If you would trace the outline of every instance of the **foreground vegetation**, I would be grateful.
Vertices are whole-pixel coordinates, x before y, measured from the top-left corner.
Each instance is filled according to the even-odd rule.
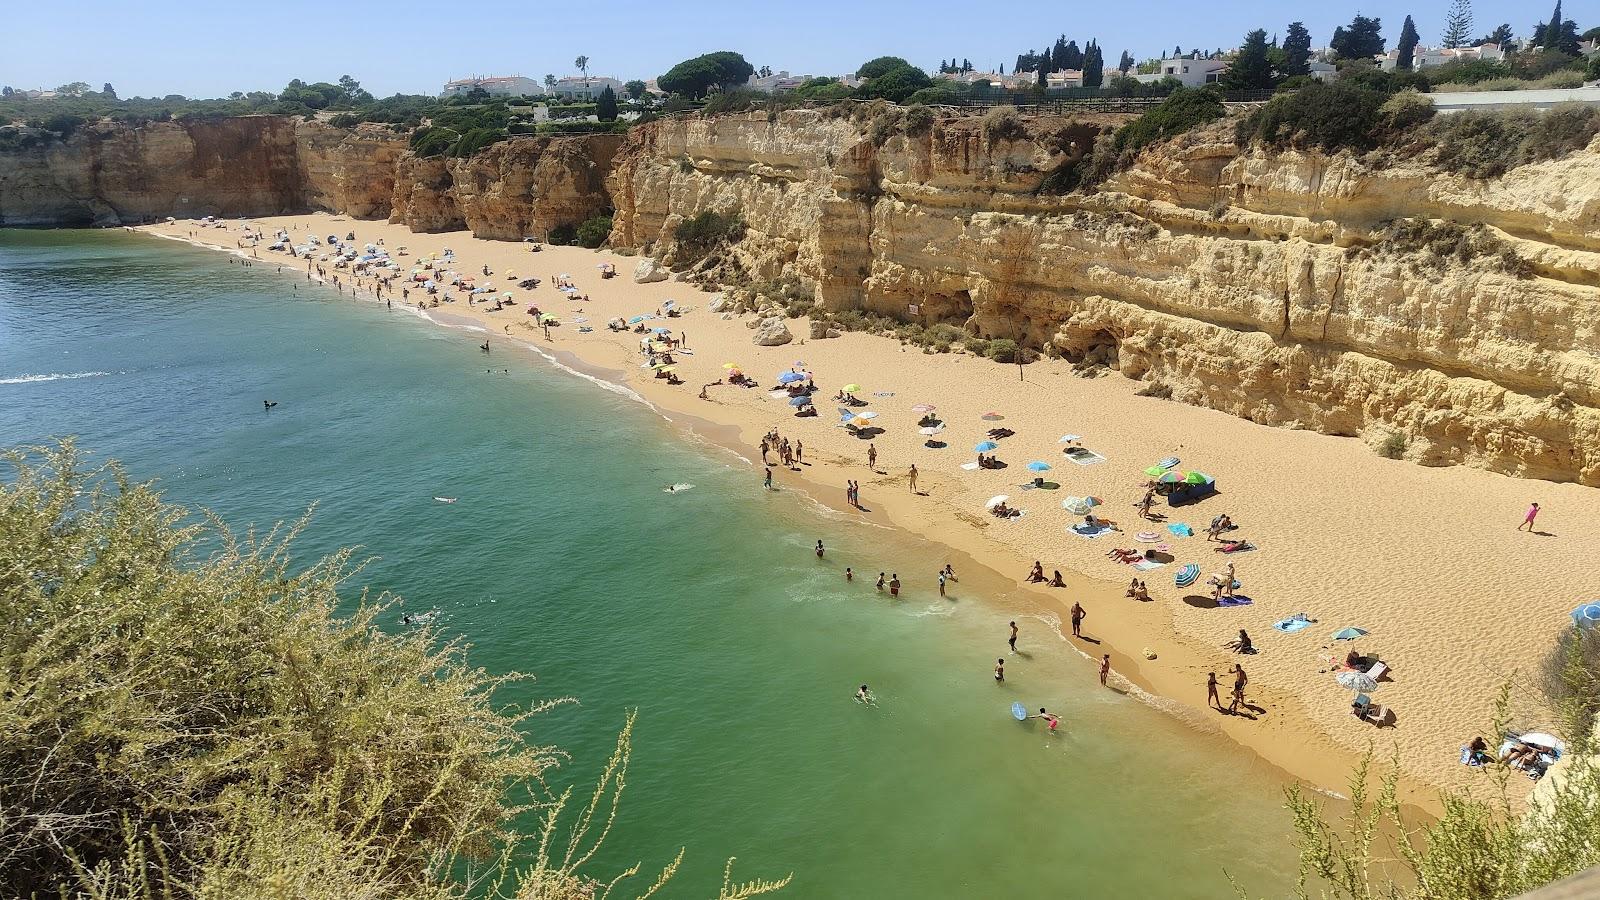
[[[465,646],[420,630],[392,636],[376,627],[390,597],[340,597],[339,588],[357,572],[344,552],[297,571],[288,558],[295,527],[241,538],[213,520],[203,525],[113,468],[87,470],[70,443],[56,450],[4,453],[9,470],[0,481],[0,825],[0,882],[9,896],[71,896],[107,900],[261,897],[328,898],[587,898],[603,895],[640,869],[597,879],[586,867],[612,825],[629,763],[631,716],[591,798],[547,790],[543,775],[562,760],[561,750],[529,741],[532,718],[564,700],[513,710],[495,700],[500,688],[524,676],[490,677],[468,665]],[[735,884],[729,876],[720,897],[750,897],[779,888],[788,881]],[[673,875],[682,853],[637,893],[647,897]]]
[[[1547,662],[1540,689],[1559,699],[1564,732],[1569,738],[1566,762],[1549,775],[1524,814],[1514,798],[1510,779],[1524,777],[1507,766],[1492,765],[1479,770],[1484,784],[1474,790],[1442,793],[1443,817],[1420,829],[1404,818],[1398,790],[1398,764],[1389,766],[1373,787],[1374,755],[1370,750],[1350,779],[1350,810],[1338,821],[1329,821],[1322,799],[1292,787],[1288,793],[1300,860],[1297,896],[1346,900],[1500,900],[1513,897],[1600,864],[1600,741],[1595,740],[1596,708],[1600,701],[1600,635],[1573,629]],[[1485,733],[1492,749],[1508,730],[1511,683],[1505,684]]]

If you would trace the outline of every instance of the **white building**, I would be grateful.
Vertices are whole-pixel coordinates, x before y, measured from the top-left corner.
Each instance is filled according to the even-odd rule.
[[[494,96],[540,96],[544,94],[544,86],[535,80],[521,76],[477,76],[450,81],[445,84],[440,96],[447,97],[465,94],[479,88]]]
[[[772,93],[782,93],[799,87],[814,77],[810,75],[792,75],[786,71],[780,71],[772,75],[764,76],[752,74],[748,80],[746,86],[754,90]]]
[[[1504,60],[1506,54],[1498,44],[1488,43],[1481,46],[1451,49],[1447,48],[1427,48],[1419,46],[1413,50],[1413,70],[1420,70],[1431,67],[1436,67],[1450,62],[1479,60],[1499,62]],[[1397,66],[1399,55],[1398,50],[1392,49],[1384,54],[1375,58],[1383,71],[1393,71]]]
[[[1331,63],[1318,60],[1312,60],[1307,63],[1309,77],[1322,82],[1331,82],[1337,79],[1338,75],[1337,67]]]
[[[1083,72],[1079,70],[1060,70],[1046,74],[1046,89],[1056,89],[1079,88],[1083,87]]]
[[[571,101],[595,101],[608,86],[619,99],[624,95],[624,83],[614,78],[599,76],[568,76],[558,80],[552,90],[557,97]]]
[[[1218,82],[1230,63],[1228,59],[1211,59],[1177,58],[1160,60],[1160,67],[1156,73],[1135,75],[1138,80],[1145,83],[1156,83],[1169,78],[1177,80],[1187,87],[1196,87]]]

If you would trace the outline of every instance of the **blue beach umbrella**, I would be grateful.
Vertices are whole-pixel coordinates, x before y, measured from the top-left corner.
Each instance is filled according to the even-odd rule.
[[[1600,627],[1600,602],[1591,602],[1580,606],[1571,612],[1575,626],[1581,628],[1589,628]]]
[[[984,441],[975,446],[975,452],[983,453],[995,450],[998,448],[998,444],[992,441]]]
[[[1332,635],[1332,639],[1337,640],[1353,640],[1369,633],[1366,630],[1358,627],[1346,627],[1336,632]]]
[[[1028,469],[1035,472],[1041,472],[1050,470],[1053,467],[1043,461],[1033,461],[1027,464]]]
[[[663,327],[657,327],[652,329],[652,332],[656,334],[667,334],[672,333],[670,329]]]
[[[803,374],[791,371],[787,371],[779,374],[776,379],[779,384],[787,384],[806,380]]]
[[[1184,566],[1175,573],[1175,584],[1179,587],[1186,587],[1192,585],[1198,578],[1200,574],[1200,565],[1191,563]]]
[[[811,399],[806,396],[793,397],[788,401],[790,406],[795,407],[802,407],[811,404]]]
[[[642,316],[636,316],[628,319],[628,324],[638,324],[646,320],[646,317],[641,315]]]

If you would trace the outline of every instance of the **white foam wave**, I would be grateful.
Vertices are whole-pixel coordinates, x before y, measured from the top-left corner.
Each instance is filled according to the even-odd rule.
[[[107,376],[112,373],[100,371],[90,372],[38,374],[28,374],[12,377],[0,378],[0,385],[45,382]]]
[[[555,356],[532,344],[524,344],[527,348],[544,359],[555,368],[569,374],[588,381],[606,390],[640,403],[660,415],[660,411],[655,405],[639,394],[624,385],[591,375],[560,362]]]

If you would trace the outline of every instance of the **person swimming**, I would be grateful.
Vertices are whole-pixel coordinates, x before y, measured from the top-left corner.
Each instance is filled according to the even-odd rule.
[[[874,699],[867,684],[862,684],[854,695],[854,699],[858,702],[867,704],[871,704]]]

